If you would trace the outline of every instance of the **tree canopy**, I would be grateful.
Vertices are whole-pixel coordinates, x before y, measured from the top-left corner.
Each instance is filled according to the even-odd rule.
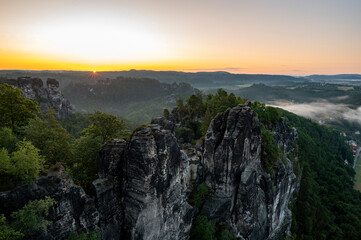
[[[27,99],[21,94],[21,90],[19,88],[11,86],[5,83],[6,84],[0,84],[0,126],[6,126],[12,128],[19,127],[23,126],[27,124],[29,120],[35,118],[37,113],[39,112],[39,107],[37,103],[32,99]]]
[[[115,138],[124,136],[128,133],[123,129],[125,129],[125,125],[123,120],[118,117],[117,116],[98,111],[95,111],[94,113],[89,116],[90,122],[91,120],[91,125],[84,129],[82,132],[83,135],[89,135],[98,136],[102,138],[103,143],[107,142]]]

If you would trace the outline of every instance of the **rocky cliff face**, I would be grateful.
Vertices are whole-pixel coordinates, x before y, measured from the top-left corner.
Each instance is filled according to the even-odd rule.
[[[173,131],[175,123],[171,120],[162,118],[155,120],[154,123],[136,130],[128,140],[116,140],[104,146],[99,158],[99,178],[93,182],[95,195],[91,197],[86,195],[83,190],[73,184],[71,180],[62,170],[55,174],[40,178],[37,183],[30,187],[21,187],[10,192],[0,193],[0,208],[10,213],[24,205],[26,201],[48,195],[55,198],[58,202],[51,210],[49,218],[53,223],[45,234],[56,239],[65,239],[70,231],[82,231],[99,230],[103,239],[152,240],[159,239],[188,239],[193,217],[197,214],[205,215],[212,221],[226,223],[239,239],[278,239],[289,232],[291,221],[291,213],[288,206],[292,194],[297,185],[292,163],[285,157],[276,164],[272,175],[262,170],[260,157],[261,147],[261,134],[258,119],[249,104],[241,105],[217,115],[212,121],[204,140],[198,142],[195,146],[178,143]],[[283,121],[273,129],[276,144],[283,147],[286,153],[290,150],[293,142],[297,137],[296,132]],[[200,182],[204,182],[211,192],[200,209],[194,209],[187,203],[190,193]]]
[[[169,240],[174,239],[188,239],[188,235],[191,225],[192,215],[191,206],[187,203],[186,188],[186,182],[188,167],[188,159],[180,150],[173,134],[169,131],[165,130],[161,130],[159,125],[150,125],[133,134],[125,151],[123,164],[123,197],[125,222],[124,227],[126,235],[131,239],[143,239],[148,240],[165,239]]]
[[[49,107],[54,108],[57,118],[64,118],[70,115],[74,112],[74,108],[67,99],[65,99],[59,89],[59,82],[54,79],[47,79],[46,83],[46,87],[43,86],[43,82],[40,78],[20,77],[16,79],[1,80],[0,83],[6,83],[18,87],[22,90],[23,95],[27,98],[31,98],[38,102],[42,112],[46,112]]]
[[[277,239],[281,236],[287,234],[291,225],[291,213],[288,206],[291,196],[297,184],[291,161],[284,157],[283,161],[278,161],[272,176],[262,170],[260,157],[261,147],[261,133],[258,119],[249,104],[241,105],[217,115],[212,121],[203,142],[203,146],[198,149],[199,164],[197,182],[205,182],[209,189],[213,190],[213,194],[207,198],[200,212],[214,222],[225,222],[230,225],[236,235],[242,239]],[[289,151],[297,136],[294,129],[290,129],[282,119],[280,124],[274,129],[275,141]]]

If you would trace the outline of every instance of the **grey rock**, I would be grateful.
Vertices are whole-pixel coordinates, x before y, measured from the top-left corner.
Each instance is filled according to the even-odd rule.
[[[201,162],[203,172],[200,176],[215,194],[205,201],[205,209],[201,211],[209,218],[219,221],[226,219],[236,235],[242,239],[276,239],[289,231],[291,224],[291,213],[287,206],[296,184],[291,162],[287,160],[287,164],[279,161],[273,178],[263,171],[261,165],[260,153],[261,147],[261,133],[258,119],[248,103],[228,110],[216,116],[212,121],[207,132],[204,143],[204,150]],[[286,135],[288,129],[284,127],[279,135],[281,140],[291,146],[295,138],[292,134]],[[292,136],[290,140],[286,138]],[[230,198],[230,204],[227,203]]]
[[[125,216],[124,230],[129,239],[143,239],[147,240],[164,239],[187,239],[191,225],[192,213],[190,205],[187,203],[186,190],[186,180],[188,168],[188,160],[182,153],[179,148],[175,137],[170,131],[160,130],[159,125],[150,125],[134,133],[129,142],[124,155],[123,178],[123,200]]]
[[[215,194],[211,194],[211,196],[207,197],[204,204],[202,208],[201,215],[207,216],[209,221],[218,222],[226,222],[230,218],[230,214],[229,210],[231,207],[232,197],[224,192],[223,190],[217,190]]]
[[[40,177],[32,186],[22,186],[10,191],[0,193],[0,212],[4,213],[7,217],[12,212],[16,211],[23,207],[29,200],[42,199],[46,196],[53,198],[56,202],[54,206],[50,208],[47,220],[51,221],[52,223],[45,232],[40,232],[37,236],[33,236],[32,239],[68,239],[69,234],[72,232],[88,232],[99,229],[98,225],[99,219],[99,213],[96,208],[94,200],[87,195],[82,188],[74,184],[69,175],[65,171],[61,165],[58,170],[51,172],[46,176]]]
[[[38,102],[40,107],[41,111],[47,113],[49,106],[55,110],[56,116],[58,119],[65,118],[69,116],[75,112],[74,106],[70,104],[69,100],[65,99],[59,89],[59,82],[54,79],[47,79],[45,88],[43,82],[40,78],[20,77],[16,79],[1,80],[0,83],[5,83],[21,88],[23,96],[29,99],[31,98]]]
[[[271,130],[274,136],[274,140],[277,144],[279,148],[283,149],[284,153],[288,154],[289,153],[293,150],[293,143],[297,140],[298,136],[297,132],[295,128],[290,128],[284,118],[281,118],[281,121],[276,124]]]

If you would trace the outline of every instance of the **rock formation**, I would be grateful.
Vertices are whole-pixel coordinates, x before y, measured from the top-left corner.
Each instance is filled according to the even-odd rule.
[[[87,232],[99,229],[98,225],[99,221],[99,213],[92,198],[85,193],[83,189],[75,185],[69,175],[65,171],[62,165],[48,174],[39,178],[36,183],[30,186],[23,186],[7,192],[0,192],[0,212],[8,216],[11,212],[16,211],[25,205],[29,200],[42,199],[48,196],[54,199],[58,203],[50,208],[48,219],[53,223],[47,228],[47,231],[39,233],[38,239],[68,239],[69,234],[76,231],[83,232]]]
[[[70,115],[74,112],[74,108],[67,99],[65,99],[59,89],[59,82],[54,79],[47,79],[45,88],[43,82],[40,78],[20,77],[16,79],[1,80],[0,83],[6,83],[20,88],[24,97],[33,99],[39,103],[40,108],[42,112],[47,112],[48,108],[50,107],[54,109],[58,119],[66,117]]]
[[[204,141],[204,148],[201,163],[202,167],[201,176],[211,190],[215,193],[206,201],[203,213],[210,219],[215,221],[226,220],[232,227],[236,235],[244,239],[277,239],[288,230],[291,224],[291,214],[287,204],[296,186],[296,177],[293,171],[292,163],[286,158],[284,162],[278,161],[273,178],[262,170],[260,157],[261,147],[261,133],[258,119],[249,104],[236,106],[218,115],[212,120]],[[280,136],[292,135],[285,126],[282,132],[276,132]],[[292,144],[295,139],[291,138]]]
[[[7,214],[20,208],[29,200],[49,195],[58,201],[51,211],[49,218],[53,223],[44,235],[64,240],[70,231],[87,232],[99,229],[102,239],[152,240],[161,239],[188,239],[193,219],[197,213],[207,216],[209,220],[225,223],[230,227],[232,233],[241,239],[278,239],[289,232],[291,224],[291,213],[288,207],[292,194],[297,185],[296,177],[293,171],[292,162],[285,157],[277,162],[273,174],[266,173],[261,166],[261,133],[258,119],[248,103],[218,114],[212,121],[204,139],[193,145],[179,144],[173,130],[176,124],[170,115],[169,119],[158,118],[152,124],[137,129],[128,140],[115,140],[105,145],[99,156],[99,178],[93,182],[94,196],[87,196],[82,189],[74,185],[69,177],[63,170],[41,178],[31,187],[22,187],[0,194],[0,209]],[[273,129],[275,141],[287,154],[290,150],[298,134],[283,121]],[[200,209],[194,209],[187,203],[190,194],[200,182],[204,182],[211,192]]]

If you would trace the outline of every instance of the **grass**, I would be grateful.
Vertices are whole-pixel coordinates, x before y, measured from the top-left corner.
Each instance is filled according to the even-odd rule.
[[[338,86],[338,89],[341,90],[346,91],[350,90],[354,90],[354,87],[352,86]]]
[[[355,170],[356,173],[355,178],[354,189],[355,189],[361,192],[361,167],[360,160],[361,162],[360,158],[359,158],[356,165]]]

